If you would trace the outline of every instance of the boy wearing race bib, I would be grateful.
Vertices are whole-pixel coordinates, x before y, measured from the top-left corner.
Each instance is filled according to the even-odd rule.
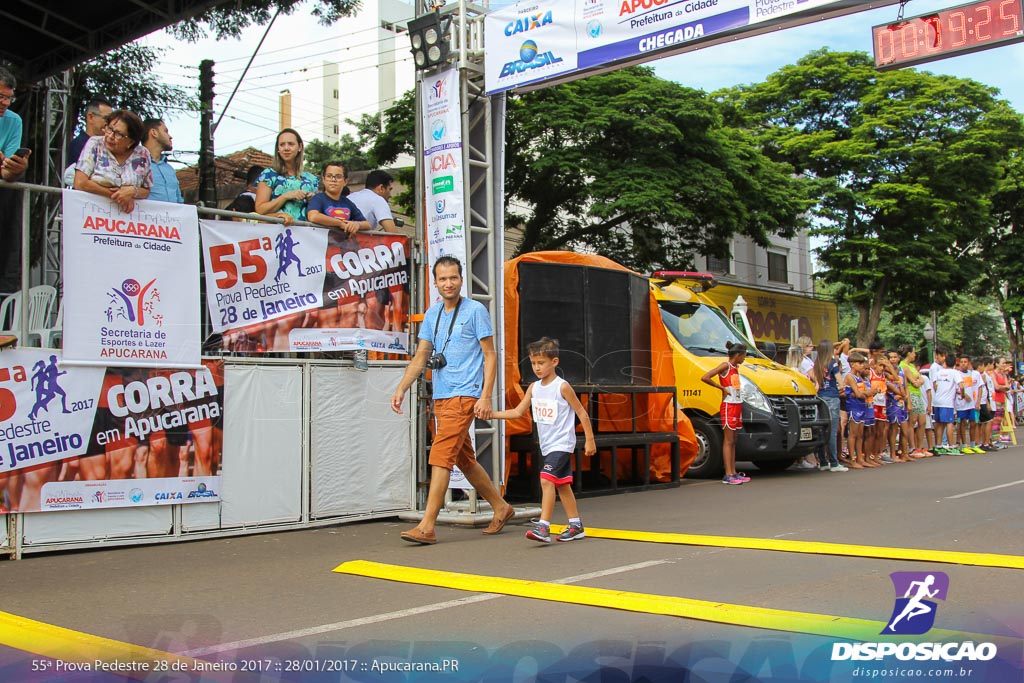
[[[579,418],[585,437],[584,453],[589,456],[595,454],[597,449],[589,416],[570,384],[557,375],[555,370],[559,361],[559,346],[557,340],[544,337],[527,347],[532,368],[539,380],[530,385],[522,401],[513,409],[493,412],[495,419],[514,419],[522,417],[529,410],[537,427],[541,448],[543,464],[540,476],[542,492],[542,505],[541,518],[536,527],[526,532],[526,537],[537,542],[551,543],[550,525],[554,510],[556,493],[566,511],[569,524],[556,540],[565,542],[586,538],[572,487],[573,481],[571,455],[576,450],[576,434],[574,416]]]

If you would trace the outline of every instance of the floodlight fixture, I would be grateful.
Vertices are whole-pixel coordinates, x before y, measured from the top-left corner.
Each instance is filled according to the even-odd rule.
[[[449,31],[452,23],[452,15],[441,17],[440,12],[436,10],[427,14],[421,15],[410,22],[408,27],[412,51],[416,69],[421,70],[426,70],[447,62],[451,51]]]

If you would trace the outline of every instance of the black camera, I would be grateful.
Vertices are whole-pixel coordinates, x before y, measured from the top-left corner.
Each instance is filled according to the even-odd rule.
[[[446,367],[447,361],[443,353],[439,353],[431,356],[426,363],[427,367],[433,370],[438,370]]]

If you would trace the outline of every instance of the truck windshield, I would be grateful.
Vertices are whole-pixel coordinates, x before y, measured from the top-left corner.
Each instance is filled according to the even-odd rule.
[[[726,343],[745,343],[748,347],[748,355],[756,357],[761,356],[733,326],[718,308],[699,303],[662,300],[659,304],[662,319],[665,326],[681,345],[696,356],[727,356]]]

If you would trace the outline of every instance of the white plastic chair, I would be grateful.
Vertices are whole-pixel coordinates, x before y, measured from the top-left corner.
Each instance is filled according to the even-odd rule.
[[[56,289],[50,285],[39,285],[29,288],[29,309],[28,332],[24,341],[25,346],[32,346],[33,331],[46,328],[49,324],[53,302],[56,298]]]
[[[21,292],[15,292],[4,298],[0,306],[0,334],[7,335],[17,335],[19,331],[20,321],[20,312]]]
[[[62,330],[63,314],[64,302],[62,296],[59,302],[57,313],[53,325],[49,327],[43,327],[29,330],[28,339],[30,344],[35,338],[39,338],[39,345],[43,348],[58,348],[55,344],[56,339],[62,341]]]

